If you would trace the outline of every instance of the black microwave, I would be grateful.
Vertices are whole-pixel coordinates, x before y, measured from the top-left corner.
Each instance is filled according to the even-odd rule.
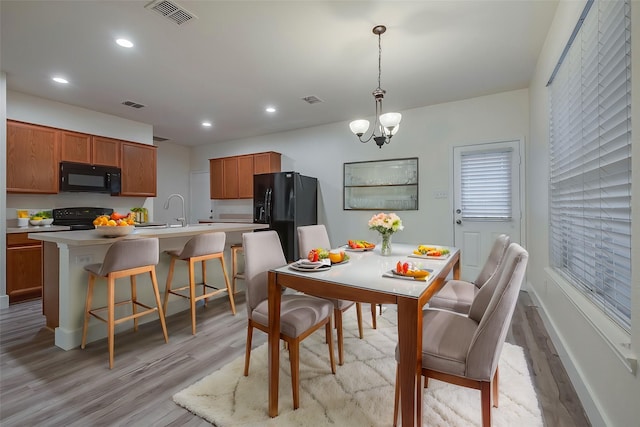
[[[84,192],[107,193],[114,195],[119,195],[121,191],[121,168],[68,162],[61,162],[59,174],[59,190],[62,192]]]

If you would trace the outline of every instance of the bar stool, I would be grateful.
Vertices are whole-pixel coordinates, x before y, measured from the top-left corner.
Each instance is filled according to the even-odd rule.
[[[164,300],[164,311],[167,311],[169,294],[176,295],[190,300],[190,304],[192,327],[192,334],[196,335],[196,302],[203,299],[206,307],[208,298],[225,291],[228,293],[232,314],[236,314],[234,299],[231,290],[224,259],[224,249],[226,237],[225,232],[215,232],[193,236],[182,249],[165,251],[171,256],[170,266],[167,279]],[[225,282],[226,288],[217,288],[206,283],[206,260],[219,259],[220,261]],[[177,259],[188,262],[189,278],[189,284],[178,288],[170,288]],[[202,262],[202,295],[196,297],[195,263]],[[188,294],[180,293],[188,289]],[[211,293],[206,291],[212,289]]]
[[[162,304],[160,298],[155,268],[159,260],[159,243],[157,238],[148,238],[146,239],[121,240],[112,244],[107,251],[103,263],[86,265],[84,269],[88,271],[89,275],[81,348],[85,348],[90,315],[107,324],[109,355],[109,368],[113,369],[114,353],[114,333],[115,325],[133,319],[134,323],[134,331],[138,331],[138,318],[157,311],[159,316],[165,342],[168,342],[168,338]],[[156,301],[156,308],[137,301],[136,275],[149,272]],[[105,278],[107,282],[107,306],[92,309],[93,291],[97,277]],[[130,276],[131,299],[115,303],[115,287],[116,279]],[[133,314],[116,319],[114,314],[115,306],[131,304]],[[100,317],[96,312],[107,311],[107,318]],[[136,311],[138,306],[147,309],[140,312]]]
[[[237,258],[239,253],[244,253],[242,244],[238,243],[239,244],[233,244],[230,246],[232,258],[232,285],[233,293],[236,294],[236,280],[239,279],[245,280],[244,272],[238,272],[238,262]]]

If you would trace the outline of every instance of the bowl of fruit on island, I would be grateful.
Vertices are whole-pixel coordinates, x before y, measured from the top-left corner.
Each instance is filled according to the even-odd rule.
[[[93,222],[96,230],[101,236],[110,237],[115,237],[128,235],[135,229],[134,224],[134,215],[125,215],[114,212],[110,215],[103,215],[96,218]]]

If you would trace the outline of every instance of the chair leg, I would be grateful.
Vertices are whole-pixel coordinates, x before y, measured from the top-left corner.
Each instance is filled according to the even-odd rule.
[[[342,314],[342,310],[335,308],[334,313],[335,320],[337,333],[338,351],[338,363],[341,367],[344,363],[343,356],[344,356],[343,351],[343,333]]]
[[[150,271],[150,276],[151,280],[156,301],[159,318],[164,337],[165,343],[168,343],[168,335],[166,326],[165,317],[162,306],[162,302],[160,296],[156,274],[154,266]]]
[[[238,272],[237,269],[237,249],[233,248],[231,249],[232,261],[232,288],[234,295],[236,292],[236,282],[237,278],[236,277]]]
[[[192,330],[192,334],[196,336],[196,303],[195,286],[196,288],[195,279],[195,269],[194,262],[191,258],[188,261],[188,265],[189,273],[188,271],[189,279],[189,297],[191,316]]]
[[[107,300],[108,319],[107,323],[108,335],[109,363],[109,368],[112,369],[114,361],[114,337],[115,317],[114,313],[115,299],[115,280],[112,275],[108,275],[107,280],[108,281],[107,288]]]
[[[291,375],[293,398],[293,406],[294,410],[299,408],[299,343],[298,339],[294,339],[294,341],[290,343],[289,350],[290,363]]]
[[[235,315],[236,311],[234,299],[234,293],[231,288],[228,276],[224,259],[224,256],[219,257],[222,266],[222,270],[229,299],[232,313]]]
[[[202,281],[203,285],[202,286],[202,291],[204,295],[207,291],[206,282],[207,275],[206,270],[206,260],[202,260],[201,263],[202,263],[201,267],[202,277]],[[208,298],[204,298],[204,306],[207,307],[208,303]]]
[[[356,303],[356,310],[358,326],[360,340],[361,339],[365,338],[364,337],[362,321],[362,310],[361,303]]]
[[[372,323],[372,327],[373,329],[377,329],[376,312],[376,304],[372,303],[371,306]]]
[[[481,400],[482,424],[482,427],[491,427],[491,382],[480,382]]]
[[[174,272],[176,258],[172,256],[171,258],[170,265],[168,273],[167,278],[164,297],[163,312],[166,316],[168,305],[168,300],[171,288],[171,285]]]
[[[135,275],[131,275],[130,278],[131,292],[132,310],[132,314],[136,315],[137,309],[137,303],[136,305],[137,300],[136,277]],[[138,332],[138,318],[133,318],[134,324],[134,331]]]
[[[85,308],[84,320],[82,338],[81,344],[81,348],[84,349],[86,344],[86,340],[88,329],[88,324],[90,315],[89,312],[91,308],[92,302],[93,290],[96,278],[96,277],[93,273],[89,273],[89,279],[88,284],[86,301]]]
[[[332,324],[331,319],[330,317],[329,321],[326,326],[326,334],[329,351],[330,362],[332,374],[336,374],[336,368],[335,364],[333,344],[332,333]]]
[[[246,346],[245,355],[245,359],[244,376],[248,376],[249,372],[250,356],[252,344],[252,334],[253,328],[249,320],[248,324],[247,333]]]
[[[399,366],[400,365],[396,364],[396,378],[395,383],[394,402],[393,423],[393,427],[396,427],[398,422],[398,413],[400,396],[399,381]]]
[[[493,399],[493,407],[498,407],[498,400],[499,392],[498,388],[499,382],[499,370],[497,367],[495,372],[494,377],[492,381]]]

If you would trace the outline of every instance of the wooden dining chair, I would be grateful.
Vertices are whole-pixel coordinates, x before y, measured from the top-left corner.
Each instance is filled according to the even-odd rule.
[[[481,396],[482,427],[491,427],[491,406],[498,408],[498,362],[524,277],[528,260],[528,252],[516,243],[512,243],[507,249],[504,259],[497,271],[475,296],[468,315],[463,315],[450,311],[428,308],[423,311],[422,352],[421,374],[425,377],[425,389],[430,378],[461,386],[480,390]],[[397,422],[399,399],[398,372],[397,370],[394,412],[394,427]],[[417,407],[421,411],[421,401]],[[396,359],[399,352],[396,348]]]
[[[461,280],[449,280],[445,284],[429,301],[429,307],[449,310],[464,314],[467,314],[476,295],[484,284],[497,272],[504,259],[506,251],[510,244],[510,236],[503,234],[496,238],[493,244],[489,255],[476,279],[472,282]]]
[[[298,243],[300,258],[305,258],[310,251],[315,248],[324,248],[330,251],[331,247],[327,231],[324,225],[310,225],[297,227]],[[344,339],[343,328],[343,313],[350,308],[355,305],[356,309],[358,329],[360,339],[363,339],[362,311],[360,303],[346,300],[327,298],[334,305],[334,320],[337,333],[338,351],[338,364],[343,366],[344,360],[343,343]],[[373,311],[375,317],[375,303]]]
[[[243,244],[245,256],[245,275],[248,324],[245,359],[244,376],[248,376],[252,343],[253,327],[269,334],[268,289],[268,273],[270,269],[281,267],[287,264],[278,235],[274,230],[243,234]],[[294,410],[299,407],[299,347],[302,340],[325,325],[326,339],[328,345],[331,370],[335,375],[335,364],[333,348],[332,327],[332,318],[333,304],[328,300],[302,294],[284,294],[281,299],[280,332],[280,338],[288,345],[290,360],[293,401]]]

